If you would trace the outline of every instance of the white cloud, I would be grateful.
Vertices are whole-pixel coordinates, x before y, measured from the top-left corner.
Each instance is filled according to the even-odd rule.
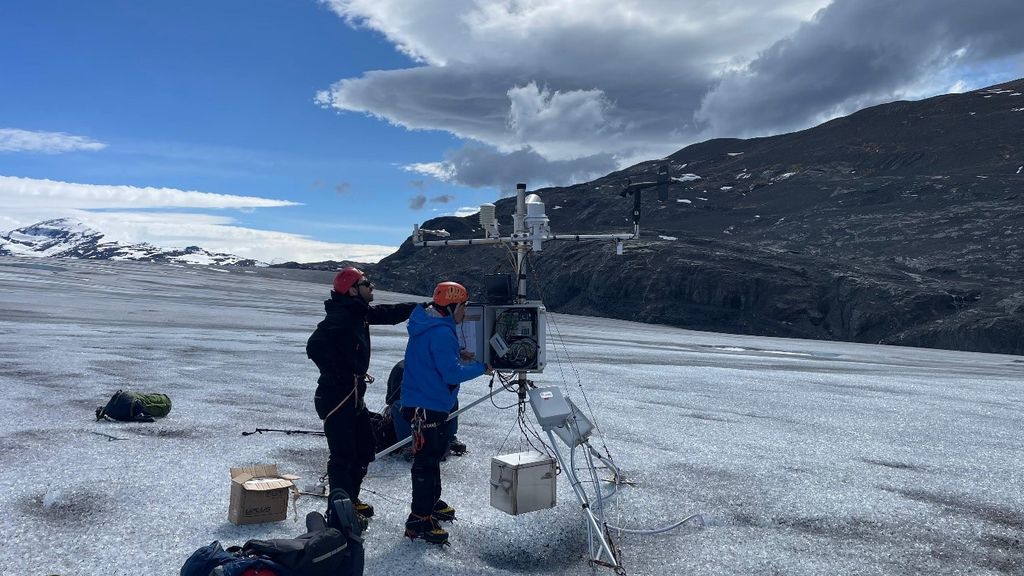
[[[267,262],[341,260],[374,262],[394,252],[398,248],[393,246],[331,243],[314,240],[307,236],[238,226],[231,215],[156,211],[136,212],[131,210],[171,208],[182,209],[246,209],[294,206],[294,202],[262,198],[160,188],[93,185],[0,176],[0,203],[5,209],[0,218],[0,230],[6,231],[52,218],[72,217],[104,233],[106,239],[129,243],[147,242],[160,247],[175,248],[196,245],[211,251],[230,253]]]
[[[603,146],[585,145],[600,142],[602,138],[615,137],[622,120],[612,120],[609,116],[613,106],[602,90],[572,90],[564,92],[554,91],[538,87],[534,81],[527,85],[510,88],[507,93],[510,103],[508,118],[509,129],[519,146],[529,146],[547,160],[571,160],[602,151]]]
[[[559,185],[596,178],[615,169],[617,160],[610,154],[599,154],[568,160],[547,160],[529,147],[504,153],[493,147],[476,144],[471,144],[445,154],[444,161],[409,165],[405,169],[434,177],[442,181],[456,183],[472,187],[494,186],[506,191],[514,190],[515,183],[528,181],[531,187],[540,187],[546,185]]]
[[[454,168],[442,162],[432,162],[428,163],[414,163],[403,167],[404,170],[430,176],[445,182],[452,180],[456,174]]]
[[[83,150],[88,151],[96,151],[106,148],[107,144],[84,137],[55,132],[29,131],[10,128],[0,128],[0,152],[28,152],[59,153]]]
[[[351,24],[376,30],[423,65],[403,70],[379,70],[344,79],[318,95],[318,102],[344,110],[363,112],[410,129],[437,129],[495,148],[506,155],[527,149],[549,163],[597,156],[615,159],[612,170],[628,158],[661,157],[677,149],[692,121],[692,114],[723,66],[737,59],[750,60],[758,50],[792,31],[829,0],[781,2],[770,8],[749,9],[748,2],[709,0],[681,3],[674,0],[527,0],[516,2],[481,2],[473,0],[440,0],[411,3],[398,0],[321,0]],[[416,165],[417,172],[464,183],[460,172],[437,160]],[[564,184],[573,165],[546,169],[545,179]],[[519,174],[518,179],[536,180],[535,173]]]
[[[271,263],[290,261],[307,262],[330,260],[351,260],[374,263],[397,250],[395,246],[332,243],[314,240],[307,236],[238,226],[232,217],[199,213],[129,212],[92,212],[74,209],[40,210],[16,210],[0,218],[0,230],[6,231],[52,218],[71,217],[101,232],[107,240],[129,243],[146,242],[163,248],[182,248],[195,245],[213,252],[224,252]]]
[[[40,179],[0,176],[0,204],[8,208],[26,208],[37,207],[99,209],[134,208],[252,208],[293,206],[298,204],[290,201],[164,188],[140,187],[121,185],[104,185],[82,184]]]
[[[962,79],[961,90],[1019,76],[1024,37],[1016,28],[1024,18],[1024,2],[1006,0],[966,3],[950,0],[783,0],[769,3],[732,0],[525,0],[494,2],[479,0],[320,0],[351,25],[375,30],[419,64],[407,69],[369,71],[357,77],[343,78],[317,96],[321,105],[365,113],[409,129],[443,130],[492,151],[487,165],[428,158],[410,169],[453,183],[481,182],[480,173],[503,170],[506,157],[526,150],[538,157],[515,179],[566,183],[584,175],[573,164],[541,165],[597,157],[612,159],[611,170],[636,160],[662,157],[688,144],[714,136],[738,136],[796,129],[895,97],[922,97],[942,92]],[[478,150],[449,152],[451,156],[481,156]]]
[[[237,226],[232,218],[207,214],[104,212],[89,214],[81,219],[112,238],[128,242],[144,241],[155,245],[179,247],[196,245],[211,251],[228,253],[269,262],[299,261],[304,262],[345,259],[368,262],[375,262],[395,251],[397,247],[389,246],[333,243],[314,240],[306,236]]]
[[[949,93],[961,93],[965,92],[969,90],[968,84],[964,80],[960,79],[955,82],[948,90]]]

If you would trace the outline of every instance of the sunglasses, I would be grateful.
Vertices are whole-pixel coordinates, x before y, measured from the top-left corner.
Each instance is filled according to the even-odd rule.
[[[373,288],[374,284],[368,280],[364,279],[357,283],[356,286],[363,286],[369,288]]]

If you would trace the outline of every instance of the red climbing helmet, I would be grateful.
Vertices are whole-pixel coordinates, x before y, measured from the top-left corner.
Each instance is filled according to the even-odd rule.
[[[363,272],[355,267],[347,267],[337,273],[333,282],[333,291],[340,294],[346,294],[348,290],[364,277]]]

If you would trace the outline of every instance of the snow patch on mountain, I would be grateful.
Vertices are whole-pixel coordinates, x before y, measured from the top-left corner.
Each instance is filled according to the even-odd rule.
[[[103,260],[128,260],[213,265],[266,266],[264,263],[230,254],[209,252],[197,246],[190,246],[182,249],[158,247],[147,243],[129,244],[105,240],[103,233],[79,221],[69,218],[60,218],[41,222],[0,235],[0,256],[71,258]]]

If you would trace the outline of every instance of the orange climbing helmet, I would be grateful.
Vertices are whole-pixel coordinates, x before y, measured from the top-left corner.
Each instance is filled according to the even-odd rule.
[[[438,283],[433,293],[433,302],[441,306],[446,307],[450,305],[468,302],[469,296],[467,289],[462,285],[458,283],[449,281]]]

